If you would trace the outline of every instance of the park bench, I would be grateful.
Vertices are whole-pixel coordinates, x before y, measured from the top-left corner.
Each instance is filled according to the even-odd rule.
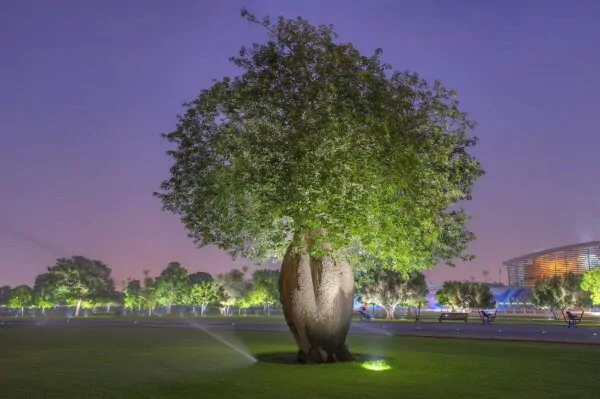
[[[489,313],[483,310],[480,310],[479,313],[480,318],[482,322],[482,324],[492,324],[496,318],[497,312],[495,309],[493,313]]]
[[[439,322],[442,322],[442,320],[464,320],[465,324],[468,320],[468,313],[460,312],[444,312],[440,314],[439,318]]]
[[[584,314],[583,310],[576,311],[572,310],[569,310],[565,312],[565,321],[567,322],[568,328],[575,327],[581,322]]]

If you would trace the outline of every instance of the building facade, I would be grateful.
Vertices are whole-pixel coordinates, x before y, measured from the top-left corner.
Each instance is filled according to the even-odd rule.
[[[502,263],[507,266],[508,276],[508,282],[510,287],[533,287],[538,280],[569,273],[582,274],[589,270],[600,266],[600,241],[589,242],[554,248],[514,258]]]

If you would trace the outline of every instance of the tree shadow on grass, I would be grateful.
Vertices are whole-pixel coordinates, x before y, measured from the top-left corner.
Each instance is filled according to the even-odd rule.
[[[290,352],[269,352],[255,355],[255,357],[259,363],[281,364],[288,365],[306,365],[299,362],[297,358],[297,354]],[[384,360],[383,356],[365,354],[361,353],[353,353],[354,360],[346,363],[353,363],[351,362],[360,363],[370,361]]]

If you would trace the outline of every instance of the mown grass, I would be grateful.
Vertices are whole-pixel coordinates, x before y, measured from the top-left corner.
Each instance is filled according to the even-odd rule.
[[[170,315],[162,315],[142,316],[129,314],[124,316],[117,316],[99,313],[101,314],[92,314],[87,317],[79,316],[80,319],[98,320],[97,319],[116,321],[134,321],[134,320],[159,322],[180,321],[198,321],[220,323],[230,322],[235,323],[270,324],[285,324],[283,316],[279,315],[265,316],[267,315],[240,315],[224,316],[212,314],[203,317],[199,316],[195,317],[188,314],[174,313]],[[566,321],[553,319],[548,315],[540,315],[503,313],[498,315],[495,321],[496,324],[537,325],[564,325]],[[585,314],[580,326],[585,327],[600,327],[600,316]],[[405,315],[398,313],[395,319],[389,320],[382,318],[374,319],[379,322],[414,322],[414,315]],[[421,322],[438,322],[439,312],[423,312],[421,316]],[[51,315],[34,317],[39,320],[48,319],[63,319],[66,317],[61,314],[53,314]],[[469,322],[475,323],[479,322],[479,316],[474,312],[469,315]],[[9,317],[5,316],[4,319],[11,320],[32,319],[35,318],[30,316],[20,317]],[[358,322],[359,318],[355,316],[354,320]]]
[[[372,336],[351,336],[349,342],[353,352],[384,356],[391,370],[377,372],[364,369],[357,363],[316,366],[286,365],[261,362],[252,363],[216,339],[197,329],[135,327],[99,327],[65,324],[59,325],[11,325],[0,328],[0,398],[287,398],[442,398],[597,398],[597,371],[600,364],[600,348],[536,343],[485,342],[481,341]],[[294,353],[296,349],[290,335],[286,333],[229,332],[215,331],[218,335],[258,357],[274,353]]]

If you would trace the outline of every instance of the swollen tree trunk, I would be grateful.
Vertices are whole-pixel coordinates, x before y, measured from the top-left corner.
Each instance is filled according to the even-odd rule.
[[[291,244],[282,262],[279,284],[280,298],[285,319],[299,348],[298,360],[303,363],[314,363],[348,361],[354,360],[345,343],[346,337],[350,326],[354,299],[354,285],[352,268],[346,261],[329,256],[319,259],[311,257],[307,250]]]

